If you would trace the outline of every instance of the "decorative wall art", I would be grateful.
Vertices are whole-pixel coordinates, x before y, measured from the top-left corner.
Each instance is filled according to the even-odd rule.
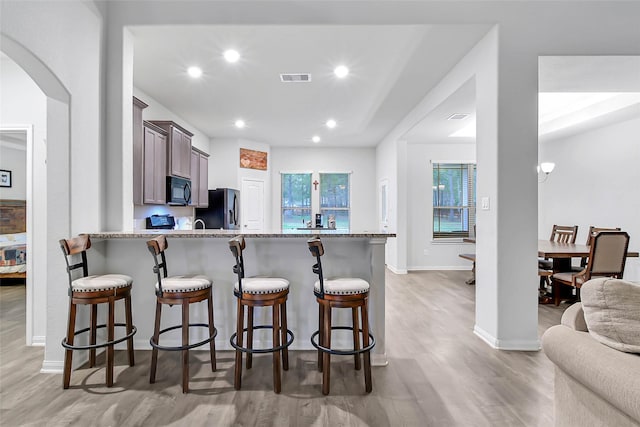
[[[263,152],[249,149],[240,148],[240,167],[245,168],[263,170],[267,171],[267,152]]]
[[[0,187],[12,187],[12,172],[8,170],[0,170]]]

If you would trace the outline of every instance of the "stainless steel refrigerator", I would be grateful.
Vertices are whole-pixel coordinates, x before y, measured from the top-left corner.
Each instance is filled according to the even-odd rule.
[[[209,190],[208,193],[209,206],[206,208],[196,208],[195,213],[195,218],[203,220],[207,229],[240,229],[240,195],[238,190],[227,188],[221,188],[213,190]]]

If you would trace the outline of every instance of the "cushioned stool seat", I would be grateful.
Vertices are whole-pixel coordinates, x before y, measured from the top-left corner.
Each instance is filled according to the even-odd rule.
[[[244,278],[242,281],[242,292],[244,293],[257,295],[260,294],[268,294],[282,292],[289,289],[289,283],[286,279],[276,278],[253,277],[251,278]],[[234,291],[239,292],[239,282],[236,282],[234,286]]]
[[[116,288],[120,288],[132,285],[133,279],[129,276],[118,274],[107,274],[105,275],[92,275],[74,280],[72,281],[71,288],[73,292],[90,292],[107,290],[111,290]]]
[[[174,276],[168,277],[162,280],[162,288],[164,292],[188,292],[206,289],[212,287],[212,283],[205,275],[182,275],[180,276]],[[156,290],[160,290],[159,283],[155,283]]]
[[[324,293],[331,295],[351,295],[360,294],[368,292],[370,286],[368,282],[362,279],[356,278],[335,278],[333,279],[324,280]],[[316,281],[314,285],[314,291],[319,293],[321,290],[320,281]]]

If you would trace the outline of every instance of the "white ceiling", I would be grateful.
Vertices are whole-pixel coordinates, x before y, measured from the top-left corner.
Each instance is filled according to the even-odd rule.
[[[546,56],[539,58],[539,141],[547,141],[577,134],[592,129],[640,116],[640,56]],[[434,110],[403,137],[410,143],[473,143],[476,137],[467,137],[455,138],[449,137],[453,132],[475,120],[475,87],[473,81],[469,81]],[[469,118],[459,121],[446,120],[453,113],[469,113]]]
[[[231,26],[135,27],[129,28],[134,38],[134,85],[212,138],[243,138],[267,143],[273,146],[311,146],[311,136],[318,134],[322,139],[320,146],[372,147],[378,144],[386,135],[468,51],[488,31],[488,26],[356,25],[352,26]],[[312,83],[280,83],[279,73],[312,73]],[[241,53],[240,62],[233,64],[225,63],[221,52],[233,47]],[[339,63],[348,66],[352,72],[345,80],[336,79],[332,71]],[[190,65],[199,65],[204,71],[202,78],[195,80],[187,77],[186,70]],[[323,125],[328,118],[333,118],[339,123],[335,129],[329,130]],[[232,125],[238,117],[244,119],[248,127],[238,130]]]

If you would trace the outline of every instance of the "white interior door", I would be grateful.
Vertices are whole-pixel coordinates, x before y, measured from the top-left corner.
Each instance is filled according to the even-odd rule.
[[[248,231],[263,231],[264,227],[264,181],[258,180],[242,179],[241,202],[241,207],[242,211],[241,215],[242,223],[242,229]]]

